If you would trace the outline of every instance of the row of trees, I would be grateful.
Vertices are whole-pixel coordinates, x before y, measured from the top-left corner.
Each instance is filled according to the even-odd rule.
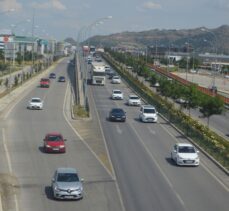
[[[199,110],[203,116],[208,118],[208,125],[211,116],[215,114],[220,114],[223,112],[224,102],[220,97],[216,96],[209,96],[199,91],[196,85],[186,86],[181,84],[176,81],[172,80],[172,81],[168,80],[167,77],[162,76],[148,68],[144,59],[140,57],[135,57],[128,53],[123,53],[111,51],[110,49],[107,49],[110,54],[118,61],[132,67],[132,71],[138,74],[138,76],[142,76],[146,79],[150,81],[151,85],[153,86],[158,82],[160,86],[159,90],[161,95],[174,99],[180,98],[184,99],[186,103],[182,104],[189,110],[189,114],[191,109],[201,108]],[[184,63],[181,59],[181,64]]]

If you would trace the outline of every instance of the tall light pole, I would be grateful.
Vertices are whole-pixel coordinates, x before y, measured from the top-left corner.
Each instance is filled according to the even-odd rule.
[[[112,16],[105,16],[107,17],[100,18],[96,20],[89,25],[82,28],[79,32],[78,37],[78,41],[77,60],[79,59],[80,51],[79,52],[80,42],[80,38],[84,40],[88,39],[90,38],[91,34],[91,29],[92,31],[93,27],[97,26],[104,23],[102,22],[106,20],[112,19]],[[84,67],[82,72],[83,74],[83,81],[82,86],[84,87],[83,92],[84,90],[84,103],[83,103],[86,110],[87,98],[87,86],[88,68],[88,64],[86,64],[86,68]],[[82,67],[82,65],[77,62],[78,66],[78,72]],[[76,74],[78,74],[77,80],[81,80],[80,77],[79,73]],[[89,40],[88,41],[88,46],[90,52],[90,45]],[[81,89],[79,86],[78,89]],[[84,37],[83,39],[83,35],[84,33]],[[77,94],[80,95],[80,93]],[[85,62],[84,60],[83,63]],[[80,103],[80,98],[79,101]],[[81,59],[82,61],[82,58]]]
[[[189,61],[189,41],[185,43],[187,46],[187,55],[186,68],[186,82],[188,79],[188,75]]]
[[[212,32],[212,31],[205,28],[201,28],[201,31],[209,33],[214,37],[215,42],[213,44],[215,45],[213,45],[214,47],[215,55],[214,59],[215,57],[214,62],[215,64],[212,69],[213,75],[212,88],[214,87],[215,89],[215,79],[217,67],[216,68],[217,64],[216,66],[217,62],[217,57],[216,59],[217,55],[217,46],[218,40],[214,32]]]
[[[4,13],[14,12],[15,10],[16,9],[13,8],[0,12],[0,14],[6,14]]]
[[[17,26],[27,22],[28,22],[32,21],[29,19],[25,19],[27,20],[20,21],[15,24],[13,24],[11,25],[12,29],[12,33],[15,37],[15,30]],[[16,48],[15,44],[15,40],[13,43],[13,66],[15,66],[15,46]]]

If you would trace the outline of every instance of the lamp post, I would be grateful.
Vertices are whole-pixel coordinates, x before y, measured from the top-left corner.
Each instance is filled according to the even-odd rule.
[[[205,28],[201,28],[201,31],[210,33],[214,38],[215,42],[213,44],[215,53],[214,60],[215,65],[214,66],[212,69],[213,75],[212,88],[215,88],[215,79],[217,67],[216,68],[217,64],[217,58],[216,60],[217,54],[217,46],[218,40],[214,32],[212,32],[212,31]]]
[[[188,80],[188,76],[189,62],[189,43],[190,45],[189,41],[185,43],[187,46],[187,54],[186,67],[186,82]]]
[[[6,14],[4,13],[14,12],[15,10],[16,9],[13,8],[0,12],[0,14]]]
[[[15,24],[11,24],[12,30],[12,34],[15,35],[15,30],[18,25],[28,22],[30,22],[30,19],[25,19],[27,20],[20,21]],[[15,46],[16,48],[15,44],[15,40],[13,43],[13,66],[15,66]]]
[[[82,41],[88,39],[91,35],[91,31],[93,28],[94,27],[104,23],[103,22],[103,21],[108,20],[112,18],[112,16],[105,16],[107,17],[100,18],[96,20],[92,23],[89,25],[84,27],[79,31],[78,35],[78,39],[77,56],[77,60],[83,60],[83,62],[81,63],[85,64],[85,59],[82,58],[80,52],[80,42],[82,38]],[[78,70],[77,77],[76,77],[78,81],[81,80],[79,73],[79,69],[80,70],[82,71],[82,75],[83,81],[82,86],[83,92],[84,102],[80,102],[82,101],[79,99],[78,100],[79,104],[84,104],[85,111],[86,110],[87,102],[87,86],[88,68],[88,64],[86,64],[86,67],[80,64],[80,62],[77,62]],[[88,44],[89,52],[90,50],[90,44],[89,39],[87,43]],[[82,93],[78,93],[79,96]],[[78,89],[81,89],[79,86]],[[80,84],[77,85],[80,86]],[[82,69],[83,66],[83,71]]]

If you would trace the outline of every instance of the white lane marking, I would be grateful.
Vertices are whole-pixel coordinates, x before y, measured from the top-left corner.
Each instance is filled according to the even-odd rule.
[[[12,175],[12,168],[11,161],[9,153],[6,142],[5,130],[6,129],[2,128],[2,132],[3,142],[4,150],[6,155],[7,165],[9,169],[9,171]]]
[[[67,98],[67,94],[69,87],[69,83],[68,85],[65,94],[64,102],[63,107],[63,114],[65,119],[68,124],[79,138],[85,145],[89,150],[95,157],[98,161],[104,168],[111,177],[115,182],[115,185],[117,189],[118,194],[122,209],[122,211],[125,211],[124,203],[123,202],[121,192],[117,182],[116,176],[110,156],[105,139],[105,137],[102,128],[101,123],[99,117],[98,111],[95,109],[96,114],[98,121],[100,129],[102,134],[103,140],[105,146],[109,161],[111,165],[112,171],[114,174],[113,176],[111,173],[104,164],[103,164],[95,153],[85,141],[80,135],[77,131],[71,124],[66,115],[64,111],[65,106],[66,107]],[[96,107],[93,96],[92,95],[92,100],[95,107],[96,109]]]
[[[159,164],[153,155],[149,150],[142,139],[136,131],[133,125],[131,123],[129,124],[132,129],[138,138],[138,139],[141,143],[147,153],[153,161],[159,170],[161,174],[164,178],[170,187],[171,189],[175,194],[177,198],[181,204],[184,208],[186,210],[184,201],[183,201],[181,197],[175,190],[172,184],[172,183],[163,171]]]
[[[10,174],[14,173],[13,172],[11,161],[10,155],[8,149],[6,142],[5,130],[6,129],[2,128],[2,134],[4,150],[6,155],[7,165],[9,169]],[[16,211],[19,211],[19,205],[18,200],[16,194],[12,195],[14,196],[14,200],[15,206]]]
[[[117,178],[116,173],[114,170],[113,164],[111,160],[111,159],[107,145],[106,140],[105,142],[105,137],[101,123],[98,112],[95,102],[93,95],[92,96],[92,102],[95,109],[96,116],[99,124],[100,129],[102,136],[103,141],[104,143],[108,158],[110,164],[112,169],[113,175],[114,173],[115,184],[118,194],[119,199],[121,204],[122,210],[123,211],[125,211],[125,208],[121,193],[118,182],[116,178]]]
[[[156,133],[155,129],[154,131],[150,126],[147,126],[148,129],[151,134],[155,135]]]
[[[116,125],[116,129],[118,133],[118,134],[122,134],[122,132],[123,132],[118,124]]]
[[[200,164],[216,181],[228,192],[229,192],[229,188],[215,175],[208,169],[206,164],[203,163],[205,162],[201,161]],[[178,142],[178,141],[170,131],[161,124],[159,125],[174,139],[177,144]]]

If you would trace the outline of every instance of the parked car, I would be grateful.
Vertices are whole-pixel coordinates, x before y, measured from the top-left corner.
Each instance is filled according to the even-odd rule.
[[[143,122],[151,122],[156,123],[158,119],[158,112],[157,112],[155,107],[151,105],[142,105],[140,109],[140,111],[139,120]]]
[[[120,76],[115,75],[115,76],[112,77],[112,81],[110,81],[114,84],[120,84],[121,83],[121,79]]]
[[[225,109],[229,109],[229,103],[225,103],[224,106]]]
[[[82,199],[83,197],[83,185],[82,183],[83,181],[84,180],[79,178],[78,171],[74,168],[67,168],[63,167],[61,168],[57,168],[52,179],[52,184],[51,184],[53,192],[53,195],[55,199],[72,199],[70,200]]]
[[[40,83],[40,87],[45,88],[49,88],[50,84],[50,80],[47,78],[41,78]]]
[[[187,143],[178,143],[174,145],[171,152],[171,158],[177,165],[198,166],[200,162],[199,155],[198,156],[199,151],[191,144]]]
[[[140,106],[141,104],[141,99],[136,95],[133,94],[129,95],[127,103],[129,106]]]
[[[188,101],[182,98],[177,98],[175,101],[176,103],[186,105],[188,104]]]
[[[121,108],[112,108],[109,114],[109,117],[110,121],[118,121],[125,122],[126,120],[126,112]]]
[[[45,152],[54,152],[65,153],[66,151],[65,143],[66,139],[64,139],[61,133],[57,132],[53,132],[46,134],[44,139],[44,143],[43,147]]]
[[[36,97],[33,97],[29,102],[27,107],[28,109],[41,110],[43,109],[43,102],[40,98]]]
[[[58,81],[59,82],[65,82],[66,81],[64,76],[59,76]]]
[[[111,99],[116,100],[123,100],[123,92],[121,90],[115,89],[113,90],[112,91]]]
[[[56,78],[56,74],[54,73],[50,73],[49,75],[49,79],[55,79]]]

